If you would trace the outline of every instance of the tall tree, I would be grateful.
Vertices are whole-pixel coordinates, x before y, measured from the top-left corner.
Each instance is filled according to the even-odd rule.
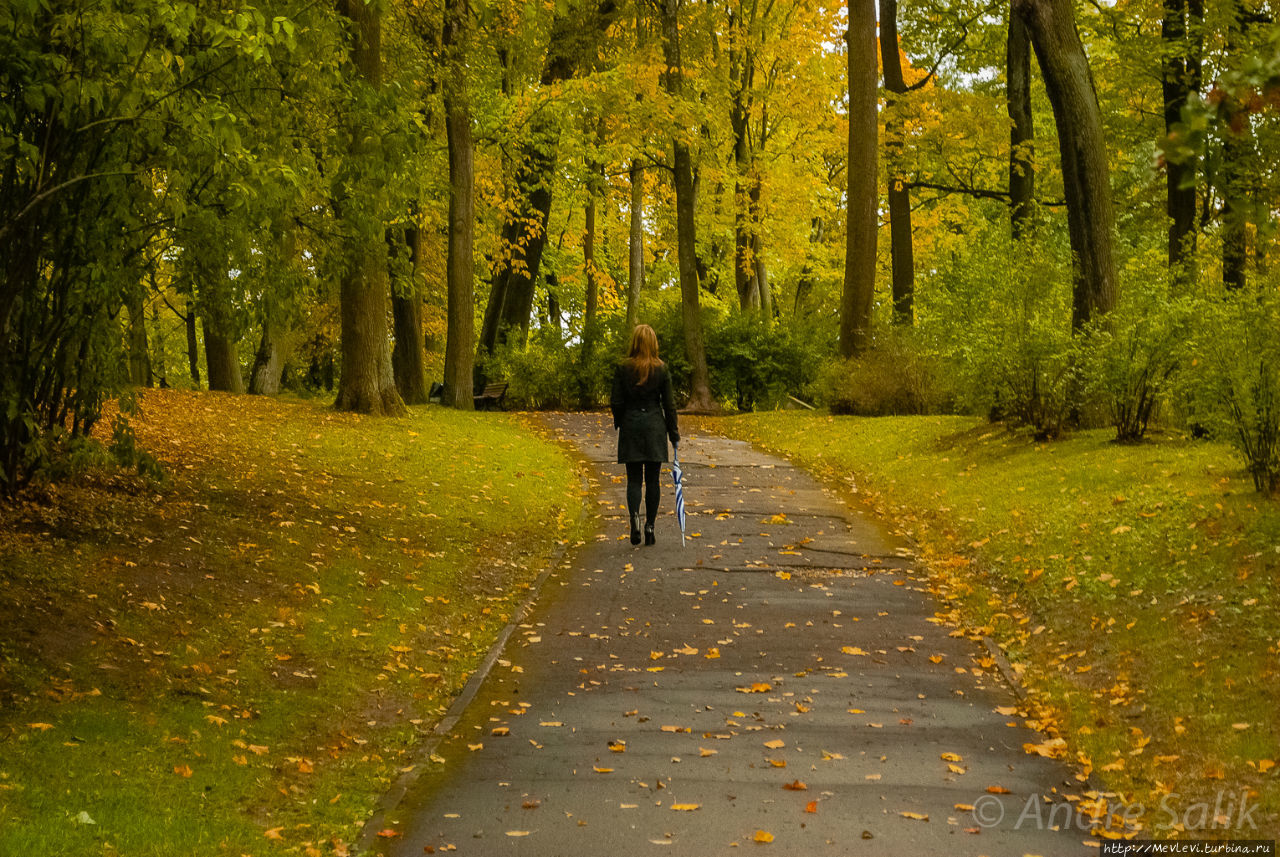
[[[556,164],[561,131],[556,110],[539,110],[522,136],[516,160],[515,192],[518,198],[513,214],[506,219],[501,232],[505,252],[493,274],[479,341],[482,352],[489,354],[510,335],[523,344],[526,340],[546,238],[546,231],[552,203]],[[595,60],[598,42],[618,13],[617,0],[600,0],[584,11],[557,13],[552,25],[539,83],[547,91],[577,76],[585,60]]]
[[[901,119],[894,116],[894,108],[907,91],[902,69],[897,26],[897,0],[879,0],[880,48],[885,90],[889,93],[886,104],[885,149],[888,168],[887,194],[889,211],[892,275],[893,319],[898,323],[910,325],[913,321],[913,303],[915,278],[910,193],[902,167],[903,125]]]
[[[425,365],[426,350],[423,313],[423,232],[416,223],[404,228],[404,244],[409,250],[410,273],[405,282],[399,284],[392,292],[394,343],[392,354],[393,373],[397,388],[406,404],[425,404],[428,400],[428,388]]]
[[[403,414],[405,406],[395,386],[387,324],[388,290],[387,249],[380,221],[377,201],[383,191],[372,177],[380,167],[379,134],[372,126],[370,95],[383,85],[383,66],[381,52],[381,3],[361,0],[339,0],[340,11],[350,21],[352,33],[350,56],[359,79],[357,102],[348,116],[350,175],[355,188],[336,203],[346,230],[346,264],[341,278],[340,303],[342,368],[335,405],[339,410],[381,415]]]
[[[644,281],[644,233],[643,216],[644,194],[643,181],[644,169],[638,159],[633,159],[629,168],[630,190],[628,253],[628,281],[626,301],[626,329],[628,336],[638,322],[639,300]]]
[[[1034,146],[1034,130],[1031,93],[1031,46],[1029,33],[1023,20],[1010,9],[1006,45],[1006,88],[1007,108],[1010,119],[1009,185],[1011,231],[1015,239],[1023,236],[1028,229],[1033,212],[1035,181]]]
[[[463,61],[463,46],[469,13],[466,0],[446,0],[442,41],[447,62],[446,81],[444,89],[446,130],[448,143],[450,186],[446,274],[448,297],[443,404],[465,410],[473,409],[474,325],[474,157],[465,65]]]
[[[876,266],[878,139],[877,95],[876,8],[874,0],[848,0],[848,27],[846,35],[848,74],[848,124],[846,244],[844,280],[840,306],[839,350],[842,356],[849,357],[864,350],[870,342]]]
[[[682,304],[682,319],[685,349],[691,372],[691,390],[687,408],[697,411],[713,411],[716,406],[711,393],[700,307],[700,289],[696,252],[696,194],[692,156],[687,138],[688,128],[676,127],[673,134],[672,153],[673,181],[676,199],[678,265]],[[680,16],[683,0],[656,0],[662,32],[662,44],[666,68],[662,75],[663,88],[677,102],[684,97],[684,68],[682,58]]]
[[[1229,96],[1222,102],[1225,121],[1223,125],[1220,192],[1222,198],[1221,221],[1222,257],[1222,277],[1224,285],[1230,289],[1243,289],[1246,284],[1248,202],[1249,190],[1245,173],[1244,160],[1249,148],[1248,134],[1249,120],[1248,111],[1236,98]],[[1228,0],[1224,5],[1227,16],[1226,52],[1229,58],[1237,58],[1245,37],[1246,14],[1240,0]]]
[[[1161,68],[1164,122],[1166,135],[1175,134],[1182,121],[1182,112],[1192,95],[1198,95],[1201,87],[1204,14],[1203,0],[1163,0]],[[1168,256],[1170,268],[1185,272],[1185,264],[1194,251],[1196,240],[1195,228],[1197,197],[1195,164],[1189,160],[1175,159],[1166,162],[1166,212],[1168,216]]]
[[[1069,236],[1074,259],[1072,328],[1077,328],[1113,308],[1118,294],[1113,244],[1114,215],[1107,157],[1097,96],[1091,70],[1076,26],[1073,0],[1013,0],[1015,12],[1028,27],[1055,118],[1061,157]]]

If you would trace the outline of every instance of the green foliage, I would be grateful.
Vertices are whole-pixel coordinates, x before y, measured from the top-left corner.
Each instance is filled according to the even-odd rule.
[[[1175,385],[1177,371],[1187,357],[1186,346],[1196,309],[1196,300],[1187,296],[1186,289],[1172,290],[1164,259],[1152,253],[1137,257],[1123,273],[1119,305],[1083,334],[1081,367],[1085,396],[1098,398],[1106,407],[1120,443],[1142,440],[1152,419],[1169,398]]]
[[[975,241],[975,252],[957,259],[930,278],[936,305],[921,326],[938,340],[940,353],[958,374],[960,403],[968,409],[1029,426],[1037,438],[1048,439],[1060,434],[1073,406],[1079,386],[1076,345],[1071,332],[1070,271],[1061,251],[1047,236],[1013,241],[1001,225],[988,227]]]
[[[1188,374],[1187,392],[1191,417],[1231,444],[1244,461],[1257,490],[1273,494],[1280,492],[1280,313],[1280,300],[1274,279],[1259,286],[1202,303],[1203,314],[1194,345],[1195,360]]]
[[[506,399],[507,406],[537,410],[590,408],[607,403],[616,356],[623,352],[616,333],[608,331],[606,342],[593,348],[594,359],[584,363],[582,340],[567,341],[562,333],[553,326],[531,330],[529,343],[523,349],[516,343],[501,344],[493,357],[481,362],[480,371],[490,382],[505,381],[509,384]]]
[[[820,325],[794,324],[765,324],[757,313],[728,311],[707,301],[701,309],[712,393],[727,407],[742,411],[774,409],[785,404],[789,395],[809,396],[827,357],[834,349],[833,332]],[[646,317],[659,336],[663,356],[672,374],[678,400],[688,396],[690,368],[682,347],[683,331],[679,304],[672,300],[660,304]]]
[[[929,346],[917,331],[892,328],[876,332],[872,349],[851,359],[828,361],[817,384],[819,402],[828,406],[833,413],[872,416],[944,413],[954,408],[954,392],[951,388],[946,365],[934,347]]]

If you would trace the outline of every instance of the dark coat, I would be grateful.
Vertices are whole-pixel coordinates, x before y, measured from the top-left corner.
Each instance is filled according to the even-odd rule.
[[[642,462],[664,462],[668,460],[667,438],[674,444],[679,442],[677,418],[670,376],[665,366],[656,367],[643,385],[636,385],[637,375],[629,363],[623,362],[615,371],[612,388],[611,405],[615,429],[619,429],[617,461],[621,463]]]

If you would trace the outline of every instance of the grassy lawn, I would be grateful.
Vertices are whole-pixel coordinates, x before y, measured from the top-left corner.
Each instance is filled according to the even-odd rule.
[[[1069,756],[1096,781],[1147,808],[1147,827],[1169,824],[1161,799],[1191,828],[1202,820],[1194,804],[1224,789],[1238,807],[1242,788],[1253,790],[1255,832],[1245,827],[1236,834],[1273,837],[1280,828],[1280,568],[1280,503],[1255,495],[1248,475],[1224,446],[1169,438],[1134,446],[1112,445],[1109,432],[1081,432],[1059,442],[1040,444],[979,420],[958,417],[858,418],[779,412],[707,421],[707,429],[745,439],[788,457],[869,506],[917,543],[948,617],[975,633],[990,634],[1004,647],[1031,691],[1031,716],[1069,740]]]
[[[44,489],[0,512],[0,855],[343,854],[392,777],[417,760],[414,749],[461,687],[546,562],[557,542],[578,537],[583,526],[576,464],[514,416],[417,409],[404,419],[379,420],[335,413],[321,404],[208,394],[151,392],[134,422],[140,444],[165,463],[166,484],[110,474]]]

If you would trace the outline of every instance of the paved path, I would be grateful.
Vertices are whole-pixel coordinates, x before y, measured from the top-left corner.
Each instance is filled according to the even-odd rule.
[[[1022,744],[1045,739],[995,711],[1016,701],[992,670],[976,666],[986,651],[931,620],[936,606],[914,576],[907,550],[786,462],[721,437],[690,437],[682,447],[691,540],[682,549],[667,489],[655,548],[633,547],[625,538],[624,485],[614,458],[614,436],[604,418],[589,416],[548,416],[547,421],[597,465],[602,534],[549,576],[534,616],[514,634],[500,660],[437,754],[445,759],[417,783],[386,822],[404,834],[380,844],[388,854],[546,855],[620,857],[647,853],[704,857],[748,850],[787,855],[1096,855],[1079,828],[1057,833],[1031,821],[1013,825],[1026,806],[1045,806],[1041,795],[1081,790],[1065,766],[1024,752]],[[974,816],[1004,809],[1004,821],[984,827]],[[757,830],[774,837],[768,846],[756,843]]]

